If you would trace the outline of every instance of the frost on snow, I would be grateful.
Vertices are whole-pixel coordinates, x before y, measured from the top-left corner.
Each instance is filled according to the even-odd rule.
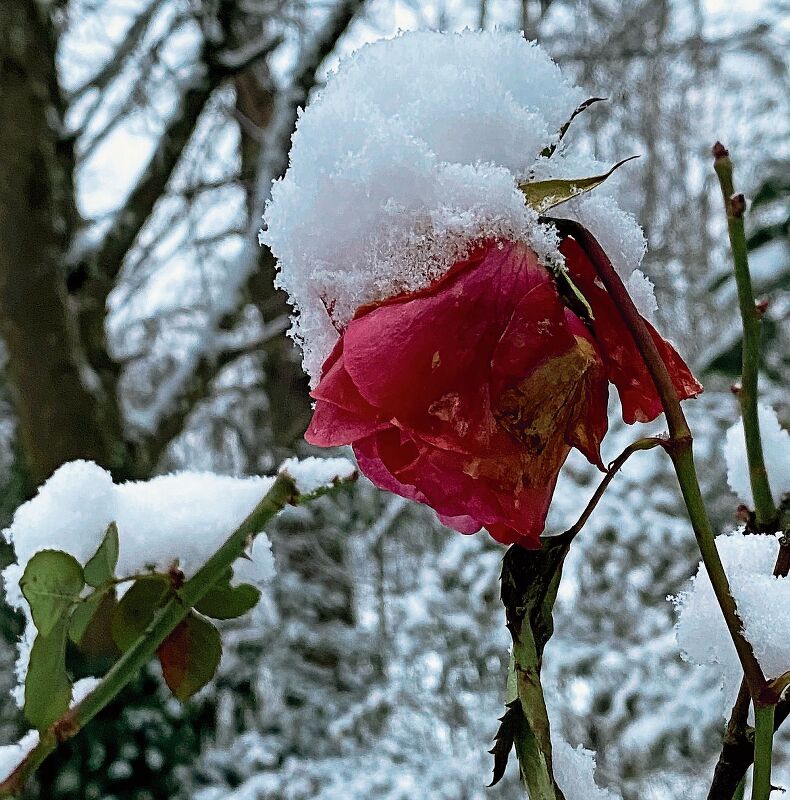
[[[605,172],[604,166],[572,152],[561,142],[550,159],[540,155],[546,146],[558,143],[558,132],[587,94],[569,83],[544,51],[517,33],[467,31],[456,34],[421,31],[367,45],[345,60],[300,116],[285,177],[275,184],[260,240],[270,246],[279,263],[278,285],[287,291],[297,314],[292,333],[303,349],[305,367],[314,385],[340,331],[361,305],[427,286],[442,274],[479,238],[494,237],[525,240],[547,264],[561,262],[554,230],[539,224],[536,213],[527,208],[517,182],[538,177],[584,177]],[[637,268],[645,251],[644,237],[633,217],[623,212],[612,198],[590,198],[560,205],[556,216],[574,216],[600,238],[645,314],[654,307],[651,285]]]
[[[744,628],[744,633],[768,679],[777,677],[790,669],[790,639],[786,636],[790,625],[790,578],[777,578],[772,574],[779,547],[778,539],[771,535],[745,534],[742,530],[717,537],[716,542]],[[678,644],[685,658],[693,663],[717,665],[722,675],[726,695],[732,700],[743,673],[704,566],[701,563],[689,589],[674,598],[679,614],[676,632]]]
[[[338,482],[351,479],[356,473],[356,468],[352,462],[344,458],[329,458],[309,457],[304,459],[290,458],[283,462],[279,471],[289,476],[293,479],[299,494],[311,494],[322,489],[330,488]]]
[[[784,494],[790,492],[790,432],[781,427],[775,410],[762,402],[758,407],[758,413],[765,464],[772,493],[775,501],[779,501]],[[725,446],[725,457],[727,465],[727,480],[732,490],[742,502],[752,508],[753,503],[743,426],[743,422],[740,420],[727,431]]]
[[[3,572],[8,602],[27,615],[28,623],[21,639],[16,667],[18,683],[14,693],[21,705],[30,649],[36,632],[20,590],[19,580],[28,561],[39,549],[52,548],[68,552],[83,564],[96,552],[110,523],[116,522],[119,533],[119,556],[116,574],[121,578],[150,570],[167,571],[175,562],[188,578],[212,555],[262,498],[274,482],[272,477],[237,478],[201,472],[185,472],[160,476],[149,481],[114,484],[110,473],[91,462],[77,461],[62,465],[39,490],[37,496],[17,509],[10,527],[2,533],[14,547],[17,561]],[[262,533],[256,540],[249,560],[240,558],[235,566],[235,581],[248,581],[260,586],[274,575],[274,564],[268,539]],[[78,703],[80,691],[90,692],[92,685],[77,683],[73,700]],[[320,464],[307,467],[307,475],[323,475]],[[338,472],[342,468],[334,458],[330,471]]]

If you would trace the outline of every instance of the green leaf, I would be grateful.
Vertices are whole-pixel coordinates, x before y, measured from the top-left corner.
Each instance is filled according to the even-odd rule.
[[[23,594],[30,606],[33,621],[40,634],[47,636],[60,620],[64,618],[73,604],[77,601],[84,586],[83,569],[74,557],[64,552],[56,550],[43,550],[35,554],[27,564],[20,580],[20,586]]]
[[[119,649],[124,653],[144,632],[152,620],[156,611],[169,592],[170,584],[168,578],[162,575],[152,575],[137,579],[118,603],[113,616],[111,627],[112,637]]]
[[[85,582],[92,587],[99,587],[113,579],[119,552],[119,541],[117,523],[113,522],[108,526],[103,540],[93,557],[86,563],[84,570]]]
[[[241,584],[237,586],[230,586],[230,580],[233,574],[229,569],[224,576],[207,593],[195,606],[196,610],[205,616],[221,620],[236,618],[243,615],[252,609],[259,601],[261,593],[256,587],[250,584]]]
[[[558,277],[563,281],[565,285],[571,293],[571,298],[577,300],[581,305],[586,313],[587,319],[591,321],[595,320],[592,308],[584,295],[571,278],[567,269],[563,268],[558,270]]]
[[[190,612],[189,616],[173,630],[157,651],[166,683],[176,698],[183,703],[212,680],[217,670],[222,652],[221,639],[218,631],[210,622]]]
[[[519,187],[524,194],[528,205],[539,213],[544,213],[549,209],[572,198],[592,190],[603,183],[617,168],[639,156],[632,156],[617,163],[606,173],[592,177],[568,179],[549,179],[541,181],[520,183]]]
[[[65,659],[68,619],[64,615],[59,617],[47,635],[38,634],[32,646],[28,670],[25,682],[24,703],[24,715],[35,728],[42,731],[59,719],[68,709],[72,694],[72,685],[65,667]]]
[[[74,643],[79,645],[82,640],[89,625],[94,615],[102,603],[105,594],[101,592],[96,592],[77,604],[70,618],[69,631],[69,636]]]

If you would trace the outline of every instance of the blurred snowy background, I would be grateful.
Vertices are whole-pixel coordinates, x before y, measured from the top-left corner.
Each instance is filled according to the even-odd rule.
[[[41,480],[66,460],[86,456],[111,468],[117,479],[143,477],[181,467],[239,474],[267,472],[285,456],[309,450],[300,440],[310,411],[298,356],[286,338],[287,308],[272,287],[273,263],[255,237],[271,180],[282,173],[297,109],[345,52],[399,29],[505,26],[538,39],[588,95],[608,96],[573,124],[573,144],[606,161],[642,154],[621,180],[621,194],[645,228],[650,248],[643,268],[657,286],[660,328],[674,339],[707,387],[704,396],[688,405],[712,510],[721,531],[733,527],[736,500],[727,488],[721,446],[737,407],[728,389],[739,368],[738,325],[721,209],[708,151],[718,137],[736,158],[738,184],[754,201],[749,235],[757,289],[772,300],[767,317],[765,393],[786,423],[790,297],[790,3],[782,0],[733,4],[719,0],[459,0],[443,2],[294,0],[4,0],[0,12],[0,512],[0,527]],[[430,512],[361,484],[339,496],[288,514],[269,532],[279,573],[253,619],[230,625],[219,681],[184,709],[167,700],[153,677],[145,676],[90,728],[45,765],[30,796],[63,800],[417,800],[471,800],[517,796],[514,775],[487,791],[509,639],[497,595],[501,548],[484,535],[465,537],[439,528]],[[598,750],[598,779],[630,800],[704,798],[727,711],[715,674],[680,660],[667,595],[677,593],[696,569],[698,556],[665,460],[653,450],[630,461],[576,543],[565,573],[545,666],[556,719],[568,740]],[[581,458],[569,461],[558,490],[549,528],[560,531],[579,514],[597,479]],[[19,621],[4,608],[0,660],[7,687]],[[15,708],[2,685],[0,740],[14,741],[20,728]],[[613,418],[605,459],[636,436]],[[790,737],[780,744],[776,782],[790,784]],[[73,665],[87,675],[106,655],[97,650],[94,663]]]

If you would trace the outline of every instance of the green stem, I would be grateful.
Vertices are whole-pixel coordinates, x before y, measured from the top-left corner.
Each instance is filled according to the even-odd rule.
[[[573,236],[588,256],[605,288],[613,300],[640,353],[650,374],[663,407],[669,432],[669,438],[664,445],[673,463],[681,491],[704,564],[741,663],[755,704],[764,704],[772,699],[764,675],[748,641],[745,639],[725,571],[715,544],[715,535],[703,500],[693,457],[693,440],[676,390],[666,365],[646,325],[618,274],[598,242],[586,228],[574,221],[551,219],[561,234]]]
[[[713,149],[715,170],[721,187],[727,219],[729,238],[733,256],[734,268],[743,332],[741,385],[738,394],[742,415],[750,480],[754,502],[755,517],[758,528],[766,530],[775,528],[778,512],[772,496],[765,465],[758,416],[758,382],[760,359],[761,316],[756,307],[749,267],[744,222],[745,201],[742,195],[734,195],[733,168],[727,149],[717,142]]]
[[[299,496],[294,480],[285,473],[281,473],[258,505],[215,553],[157,613],[148,628],[111,668],[91,693],[42,734],[38,744],[0,785],[0,798],[11,798],[20,794],[27,780],[60,743],[73,737],[116,696],[153,657],[161,644],[241,554],[249,538],[259,533],[271,519],[288,504],[310,499]]]
[[[771,767],[774,726],[774,712],[775,708],[772,704],[755,708],[755,739],[752,800],[769,800],[771,792]]]

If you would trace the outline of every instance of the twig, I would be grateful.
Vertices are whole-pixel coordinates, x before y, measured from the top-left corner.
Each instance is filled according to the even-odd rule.
[[[543,542],[550,543],[565,543],[569,545],[587,522],[593,511],[603,496],[609,484],[631,455],[636,452],[648,450],[664,444],[665,440],[659,437],[645,437],[637,440],[631,444],[613,461],[608,466],[607,472],[576,523],[564,532],[556,535],[543,537]]]
[[[743,329],[741,386],[738,394],[743,422],[750,481],[752,490],[757,527],[761,530],[767,530],[776,525],[778,513],[772,496],[765,465],[759,423],[757,402],[760,355],[761,316],[756,307],[748,261],[744,221],[745,201],[743,195],[734,193],[733,176],[733,166],[727,149],[718,141],[713,147],[714,167],[722,191],[734,264],[734,270]]]

